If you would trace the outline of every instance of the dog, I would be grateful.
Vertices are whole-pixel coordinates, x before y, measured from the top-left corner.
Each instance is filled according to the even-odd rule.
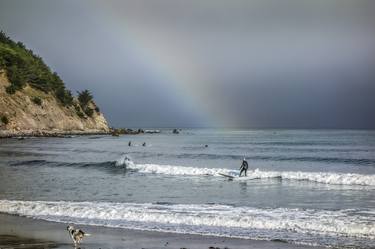
[[[75,229],[73,226],[69,225],[67,228],[68,231],[70,236],[73,241],[75,246],[81,242],[85,235],[86,236],[90,236],[90,234],[86,233],[79,229]]]

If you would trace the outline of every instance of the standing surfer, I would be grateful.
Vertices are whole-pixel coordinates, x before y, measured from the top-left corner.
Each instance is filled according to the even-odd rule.
[[[247,176],[248,163],[247,162],[245,158],[244,158],[242,162],[241,166],[239,170],[240,170],[240,172],[239,176],[241,177],[241,176],[244,171],[245,176]]]

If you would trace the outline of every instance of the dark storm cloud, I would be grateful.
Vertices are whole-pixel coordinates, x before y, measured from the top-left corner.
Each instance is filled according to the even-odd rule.
[[[88,88],[92,90],[99,104],[113,125],[122,126],[193,126],[206,125],[250,127],[335,128],[375,128],[375,86],[375,40],[374,15],[375,5],[374,1],[348,1],[344,0],[318,1],[100,1],[0,1],[0,27],[16,40],[20,40],[41,55],[62,77],[70,88],[77,90]],[[221,121],[218,123],[208,123],[206,119]]]

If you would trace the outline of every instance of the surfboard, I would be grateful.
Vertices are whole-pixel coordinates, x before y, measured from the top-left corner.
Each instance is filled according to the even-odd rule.
[[[226,177],[230,179],[231,180],[232,180],[236,177],[233,176],[221,173],[217,173],[220,175],[224,177]]]

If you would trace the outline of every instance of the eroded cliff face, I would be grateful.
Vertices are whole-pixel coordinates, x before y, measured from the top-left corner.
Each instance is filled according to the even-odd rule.
[[[82,133],[102,133],[109,131],[108,124],[102,113],[95,111],[91,118],[86,115],[79,117],[74,106],[65,107],[51,94],[47,94],[42,91],[38,90],[27,85],[22,89],[11,95],[5,92],[5,87],[10,84],[4,71],[0,71],[0,136],[23,135],[63,134]],[[34,103],[33,98],[38,97],[43,101],[40,105]],[[95,109],[95,103],[90,103],[90,108]]]

